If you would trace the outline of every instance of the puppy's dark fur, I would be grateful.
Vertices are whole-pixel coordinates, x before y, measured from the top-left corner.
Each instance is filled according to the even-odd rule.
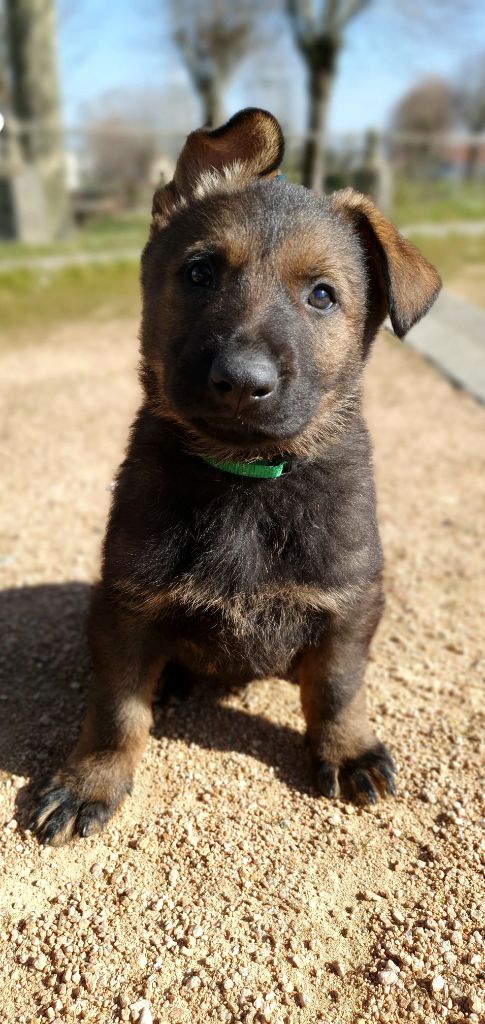
[[[165,665],[175,664],[195,676],[212,676],[240,682],[273,674],[299,681],[304,715],[321,792],[372,801],[395,788],[391,756],[372,732],[366,714],[363,681],[369,645],[382,612],[382,564],[369,440],[361,409],[361,374],[372,339],[387,313],[400,336],[430,307],[441,285],[436,271],[379,213],[368,198],[348,190],[326,198],[273,179],[284,147],[278,123],[267,113],[249,109],[215,132],[199,131],[188,138],[171,184],[155,195],[150,239],[143,254],[142,382],[145,394],[118,478],[105,542],[102,576],[92,604],[89,631],[95,672],[86,719],[76,750],[41,795],[32,823],[44,841],[58,843],[99,830],[128,792],[149,731],[153,693]],[[204,458],[285,461],[290,470],[275,480],[232,475],[208,463]],[[272,383],[251,391],[247,406],[230,404],[242,379],[252,381],[255,369]],[[315,287],[324,293],[327,309],[314,307]]]

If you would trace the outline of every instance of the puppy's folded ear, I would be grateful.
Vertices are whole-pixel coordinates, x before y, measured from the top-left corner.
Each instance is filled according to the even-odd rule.
[[[268,111],[254,108],[247,108],[234,115],[226,124],[214,130],[199,129],[189,135],[177,162],[174,177],[175,186],[185,196],[195,190],[199,180],[204,173],[213,171],[219,173],[233,169],[235,176],[246,182],[259,177],[271,177],[276,174],[281,163],[284,150],[284,141],[279,123]]]
[[[387,310],[396,335],[402,338],[416,322],[426,314],[439,293],[442,282],[436,270],[413,244],[406,240],[399,232],[380,212],[369,198],[349,188],[333,194],[330,198],[331,209],[348,217],[353,223],[364,244],[368,257],[372,284],[383,294],[385,302],[384,315],[380,316],[381,322]]]
[[[152,210],[153,228],[162,227],[178,204],[183,206],[193,197],[201,194],[219,179],[241,186],[257,178],[271,178],[277,174],[283,157],[284,149],[284,138],[278,121],[267,111],[255,108],[247,108],[234,115],[226,124],[214,130],[199,129],[189,135],[177,162],[173,181],[164,188],[155,193]]]

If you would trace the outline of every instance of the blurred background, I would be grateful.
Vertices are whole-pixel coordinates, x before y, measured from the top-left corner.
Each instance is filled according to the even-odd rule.
[[[482,0],[208,0],[120,0],[114,5],[89,0],[0,0],[0,330],[5,337],[59,319],[136,313],[138,298],[137,274],[132,271],[146,237],[151,195],[160,180],[169,180],[185,134],[201,124],[217,125],[246,104],[267,107],[281,120],[287,139],[286,176],[316,189],[332,190],[349,184],[372,195],[379,205],[438,265],[448,286],[476,305],[485,305],[485,10]]]

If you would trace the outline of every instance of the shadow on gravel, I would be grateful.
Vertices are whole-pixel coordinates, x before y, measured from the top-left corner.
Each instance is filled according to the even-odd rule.
[[[19,819],[25,822],[25,809],[40,781],[60,764],[75,740],[81,719],[90,669],[84,626],[91,587],[85,583],[72,582],[10,589],[0,592],[0,634],[3,640],[0,655],[0,770],[28,777],[33,781],[18,793]],[[207,749],[248,753],[273,767],[276,773],[286,784],[303,792],[311,792],[309,764],[302,735],[285,726],[279,726],[260,716],[220,704],[230,689],[214,683],[197,683],[195,687],[184,689],[181,680],[170,681],[155,709],[154,735],[198,745]]]
[[[251,711],[251,688],[258,685],[255,681],[248,687],[243,686],[236,689],[210,679],[186,684],[182,676],[165,684],[159,700],[154,706],[154,735],[191,744],[210,750],[248,754],[274,768],[276,776],[288,786],[301,792],[316,795],[311,783],[311,766],[304,736],[288,726],[275,723],[266,718]],[[247,694],[248,710],[227,706],[221,702],[232,692]]]
[[[17,798],[17,817],[22,826],[26,824],[30,802],[40,783],[63,759],[72,745],[78,730],[89,672],[89,658],[84,632],[84,624],[91,588],[84,582],[18,587],[0,592],[0,634],[2,638],[0,657],[0,770],[31,778],[32,782],[18,791]]]
[[[89,659],[84,633],[84,624],[91,587],[84,583],[71,582],[10,589],[0,592],[0,631],[2,638],[0,657],[0,769],[22,775],[36,776],[49,769],[61,758],[76,734],[89,672]]]

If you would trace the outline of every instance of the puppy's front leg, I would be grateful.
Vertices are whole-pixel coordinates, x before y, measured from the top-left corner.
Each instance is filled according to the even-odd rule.
[[[307,732],[315,764],[317,786],[324,795],[331,798],[341,794],[347,798],[364,802],[376,803],[378,794],[395,793],[394,773],[395,767],[387,748],[376,737],[367,718],[364,681],[369,645],[379,620],[382,608],[381,584],[377,581],[355,611],[347,617],[335,618],[321,646],[305,651],[299,666],[302,705],[307,727]]]
[[[73,835],[87,836],[101,830],[132,787],[134,770],[144,750],[152,720],[152,699],[164,662],[152,628],[116,609],[99,591],[94,598],[90,615],[89,636],[93,660],[94,675],[85,718],[79,740],[63,768],[56,773],[42,792],[33,813],[31,825],[44,843],[59,845],[68,841]]]

